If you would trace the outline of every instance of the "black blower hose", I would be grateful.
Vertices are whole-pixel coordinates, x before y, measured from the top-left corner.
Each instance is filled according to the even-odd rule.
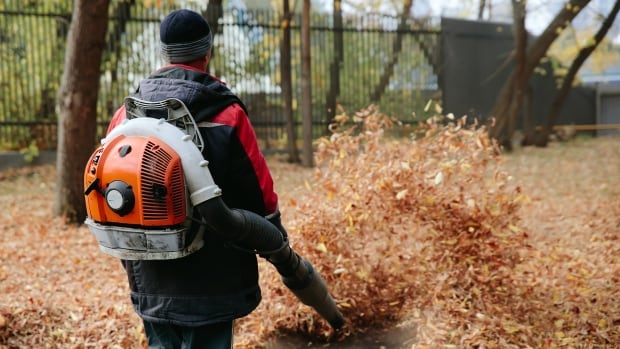
[[[267,257],[267,260],[274,265],[282,277],[283,282],[301,302],[315,309],[319,315],[326,319],[332,328],[337,329],[341,328],[344,324],[344,318],[338,309],[334,300],[329,293],[325,282],[319,273],[315,271],[311,263],[301,257],[291,249],[287,242],[285,248]]]
[[[289,245],[285,230],[278,221],[274,224],[263,217],[250,211],[237,209],[230,209],[219,196],[199,204],[195,207],[205,220],[205,224],[225,240],[236,244],[244,248],[252,250],[266,258],[274,266],[282,277],[283,282],[302,303],[311,307],[335,329],[341,328],[345,321],[334,300],[328,291],[326,283],[319,273],[313,268],[312,264],[295,253]]]

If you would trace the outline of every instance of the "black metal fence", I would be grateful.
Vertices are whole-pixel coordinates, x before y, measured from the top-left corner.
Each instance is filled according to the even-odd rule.
[[[438,23],[428,19],[409,18],[404,26],[399,24],[400,17],[368,14],[356,16],[343,15],[342,26],[334,26],[332,14],[316,13],[311,18],[312,95],[314,131],[316,137],[324,133],[328,122],[327,101],[334,84],[334,71],[339,76],[336,101],[347,114],[365,108],[375,98],[380,111],[406,122],[424,117],[424,107],[428,100],[438,95],[437,74],[439,39]],[[0,149],[21,149],[34,142],[41,149],[54,149],[56,145],[56,96],[62,74],[66,37],[71,18],[71,4],[63,8],[57,2],[4,0],[0,6]],[[274,11],[225,7],[218,21],[210,72],[224,80],[246,103],[262,146],[266,148],[282,148],[286,139],[280,76],[280,54],[282,15]],[[109,120],[126,95],[134,91],[140,80],[162,64],[158,46],[159,22],[173,7],[167,7],[166,2],[151,2],[151,7],[145,7],[141,1],[113,1],[111,6],[107,43],[102,64],[97,116],[101,137]],[[293,92],[293,118],[301,125],[301,93],[300,74],[301,60],[300,15],[294,14],[291,23],[291,65]],[[334,42],[341,42],[342,57],[337,61]],[[194,10],[209,15],[205,6]],[[336,40],[336,33],[342,33],[342,40]]]

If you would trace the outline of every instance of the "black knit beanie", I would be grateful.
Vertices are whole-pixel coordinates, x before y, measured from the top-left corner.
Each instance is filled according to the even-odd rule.
[[[212,37],[210,28],[203,16],[196,12],[185,9],[173,11],[164,18],[160,26],[160,31],[161,51],[164,58],[171,63],[186,63],[206,56],[212,47]]]

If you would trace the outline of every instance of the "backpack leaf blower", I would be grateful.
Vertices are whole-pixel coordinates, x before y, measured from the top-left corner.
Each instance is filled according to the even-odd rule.
[[[131,260],[164,260],[184,257],[200,249],[204,244],[205,227],[236,246],[259,254],[276,267],[284,283],[300,301],[311,307],[336,330],[344,325],[344,319],[328,291],[326,283],[310,262],[300,256],[290,247],[286,232],[281,225],[277,226],[265,218],[250,211],[228,207],[221,198],[222,191],[215,183],[202,153],[204,144],[193,118],[184,103],[177,99],[149,102],[130,97],[125,100],[127,120],[112,130],[90,157],[84,172],[84,184],[87,213],[86,225],[97,240],[102,251],[117,258]],[[190,227],[192,210],[196,210],[201,216],[203,226],[195,232]]]

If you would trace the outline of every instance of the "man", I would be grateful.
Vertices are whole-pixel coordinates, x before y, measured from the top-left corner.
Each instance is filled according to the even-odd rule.
[[[161,52],[168,64],[142,81],[134,96],[143,100],[157,101],[169,98],[178,98],[184,102],[194,117],[205,143],[204,156],[209,162],[209,168],[216,183],[223,190],[223,200],[228,206],[248,210],[263,216],[281,228],[276,194],[273,188],[273,181],[263,156],[258,147],[255,134],[242,103],[221,81],[206,73],[212,45],[212,35],[208,24],[200,14],[189,10],[177,10],[165,17],[160,26]],[[233,321],[252,312],[261,300],[256,256],[229,246],[215,234],[206,233],[204,247],[185,258],[161,261],[122,261],[128,277],[134,309],[143,320],[149,348],[231,348],[233,341]],[[125,118],[125,109],[120,107],[109,126],[108,132]]]

